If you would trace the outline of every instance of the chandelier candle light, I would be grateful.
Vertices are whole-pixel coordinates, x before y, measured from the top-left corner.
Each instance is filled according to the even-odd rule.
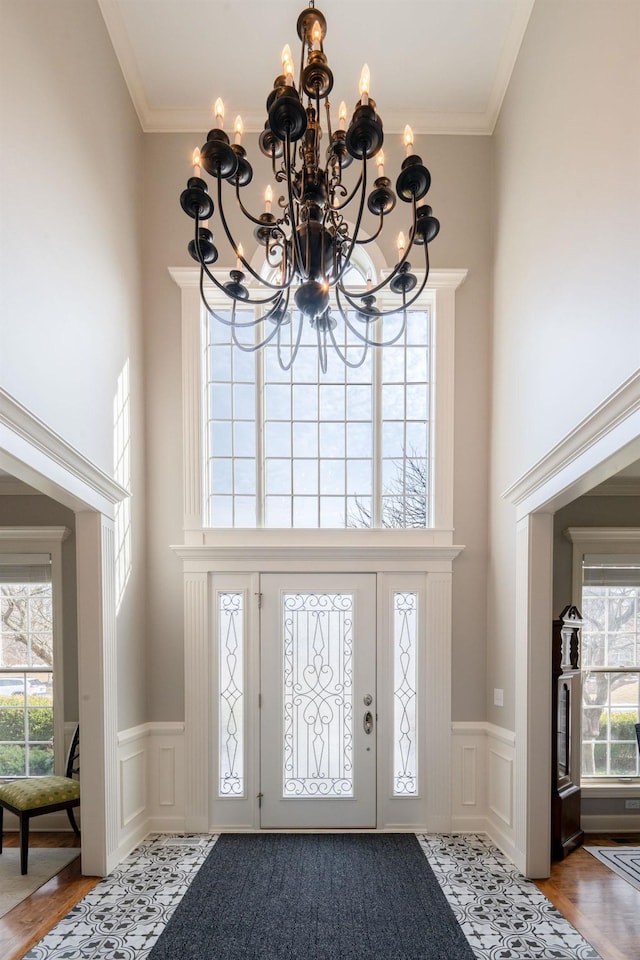
[[[413,133],[407,125],[402,139],[407,152],[393,190],[384,169],[383,126],[370,93],[370,74],[365,64],[360,80],[360,97],[347,127],[347,105],[340,103],[337,130],[332,127],[329,99],[334,79],[323,48],[327,21],[312,1],[297,19],[297,32],[302,44],[298,85],[294,81],[294,63],[288,44],[282,52],[282,69],[266,101],[267,117],[259,141],[260,151],[270,160],[274,182],[283,185],[283,195],[276,201],[270,184],[264,194],[264,211],[255,217],[243,204],[242,191],[253,179],[253,170],[242,143],[243,127],[241,117],[235,119],[233,144],[224,129],[224,106],[218,98],[214,108],[216,123],[202,148],[193,152],[193,174],[180,198],[182,208],[195,222],[195,235],[187,247],[191,256],[200,266],[200,293],[207,311],[230,328],[233,343],[245,352],[259,349],[277,337],[279,365],[287,371],[295,360],[305,319],[316,330],[321,369],[326,372],[328,343],[348,366],[361,366],[370,347],[394,344],[404,333],[408,308],[420,297],[429,275],[428,244],[438,235],[439,223],[428,204],[418,205],[430,188],[431,174],[413,150]],[[382,232],[385,217],[396,205],[396,195],[411,207],[411,222],[406,241],[402,233],[397,241],[399,260],[389,275],[375,287],[349,289],[344,281],[357,245],[372,243]],[[254,226],[253,237],[263,247],[271,281],[257,273],[245,258],[241,245],[232,235],[223,207],[222,181],[230,183],[243,216]],[[209,268],[219,258],[210,224],[216,208],[200,169],[215,179],[218,218],[237,261],[223,284]],[[209,305],[205,289],[206,278],[230,299],[230,313],[222,316]],[[336,313],[362,348],[357,357],[335,338]],[[407,257],[414,246],[424,246],[425,268],[419,288]],[[381,339],[379,318],[400,313],[400,328],[388,339]],[[376,294],[387,287],[400,298],[398,306],[384,311],[376,307]],[[361,169],[351,192],[343,183],[343,172],[355,160]],[[261,325],[262,334],[249,344],[238,338],[237,331]],[[365,205],[376,220],[374,230],[365,238],[361,229]],[[236,316],[236,306],[251,305],[260,311],[254,320]],[[322,150],[321,104],[326,110],[326,150]],[[368,161],[376,162],[377,175],[369,191],[368,176]],[[342,213],[351,206],[356,217],[352,232]],[[271,211],[275,200],[279,216]],[[289,326],[295,317],[296,331]]]

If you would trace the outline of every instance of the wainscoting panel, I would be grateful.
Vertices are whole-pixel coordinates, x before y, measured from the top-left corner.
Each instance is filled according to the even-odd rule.
[[[118,849],[121,858],[125,856],[150,832],[169,832],[182,833],[185,829],[184,802],[184,723],[148,723],[118,733],[119,806],[118,815],[119,836]]]
[[[515,736],[512,732],[488,723],[472,723],[454,722],[452,726],[452,827],[455,832],[485,832],[508,856],[513,857],[514,848],[513,833]]]
[[[484,832],[486,828],[487,767],[486,760],[486,746],[487,742],[486,725],[481,723],[459,723],[452,724],[452,739],[453,753],[451,766],[452,772],[452,829],[456,832]]]

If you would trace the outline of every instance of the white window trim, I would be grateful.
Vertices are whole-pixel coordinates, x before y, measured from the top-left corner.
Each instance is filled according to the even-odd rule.
[[[609,555],[640,555],[640,528],[624,527],[582,527],[580,528],[567,528],[563,533],[573,545],[572,574],[572,601],[579,611],[582,605],[582,571],[584,556],[592,554]],[[581,782],[581,788],[584,795],[591,798],[624,797],[631,794],[636,795],[640,778],[591,778]]]
[[[169,268],[170,275],[181,291],[182,337],[183,443],[183,505],[185,544],[226,545],[230,547],[244,545],[247,530],[207,530],[203,520],[203,479],[202,364],[205,317],[199,294],[199,269],[195,267]],[[467,275],[467,270],[431,270],[426,288],[416,306],[431,310],[434,354],[434,400],[435,419],[433,493],[433,526],[419,533],[424,544],[451,546],[453,530],[453,461],[455,306],[455,292]],[[304,531],[304,544],[327,545],[328,540],[341,545],[361,542],[362,530]],[[296,531],[275,531],[262,528],[249,531],[252,545],[282,543],[284,535],[295,549]],[[417,531],[403,531],[413,535]],[[407,542],[416,542],[414,536]]]
[[[62,543],[72,532],[66,527],[44,527],[0,527],[0,556],[5,553],[36,554],[49,554],[51,558],[52,611],[53,615],[53,657],[54,663],[53,686],[54,755],[54,771],[60,775],[64,772],[66,750],[65,741],[64,705],[63,618],[62,565]]]
[[[426,574],[426,629],[429,639],[433,681],[426,694],[434,709],[432,775],[424,796],[426,825],[432,831],[450,830],[451,616],[452,562],[464,547],[453,544],[453,473],[455,293],[468,274],[466,270],[432,270],[419,307],[430,309],[435,358],[433,403],[435,412],[433,526],[425,529],[206,529],[203,524],[203,481],[202,368],[205,316],[200,300],[198,267],[170,268],[170,275],[181,291],[182,345],[184,541],[172,548],[182,561],[184,577],[185,683],[185,829],[202,832],[221,825],[253,829],[256,801],[249,783],[247,800],[224,803],[224,817],[217,801],[212,812],[213,781],[211,729],[201,719],[209,715],[211,695],[211,578],[219,574],[257,576],[259,572],[330,571],[373,572],[390,576],[412,573]]]

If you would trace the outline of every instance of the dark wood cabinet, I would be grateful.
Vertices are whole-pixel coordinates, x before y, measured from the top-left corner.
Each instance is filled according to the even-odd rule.
[[[580,824],[581,812],[580,765],[580,722],[581,700],[580,643],[581,614],[575,606],[569,605],[553,623],[552,656],[552,781],[551,815],[552,859],[559,860],[565,857],[584,841],[584,835]]]

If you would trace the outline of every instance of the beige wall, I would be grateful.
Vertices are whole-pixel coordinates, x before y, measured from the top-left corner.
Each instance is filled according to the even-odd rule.
[[[144,438],[142,428],[141,277],[141,154],[143,138],[97,4],[83,0],[3,0],[0,9],[0,111],[2,130],[0,181],[0,262],[2,294],[0,321],[0,386],[107,474],[114,475],[114,404],[119,374],[129,362],[131,385],[132,542],[133,564],[129,587],[118,614],[119,727],[127,727],[145,720]]]
[[[470,276],[457,293],[454,541],[467,547],[454,566],[454,662],[453,719],[481,720],[484,712],[487,462],[489,403],[492,144],[490,138],[434,137],[417,139],[415,146],[432,173],[432,188],[428,198],[442,224],[441,232],[430,248],[434,267],[468,267]],[[149,525],[149,620],[150,720],[183,719],[183,645],[181,565],[168,546],[182,541],[180,296],[167,273],[167,267],[191,264],[186,249],[194,224],[180,211],[179,196],[191,171],[190,161],[193,149],[205,139],[203,135],[148,135],[145,139],[145,211],[144,272],[146,299],[147,415]],[[260,155],[253,184],[247,189],[245,200],[250,209],[260,212],[267,175]],[[398,229],[408,230],[407,206],[399,203],[383,252],[391,263]],[[388,137],[385,143],[386,171],[398,170],[403,156],[398,137]],[[237,232],[249,259],[255,247],[250,232],[242,228]],[[245,137],[251,158],[256,156],[255,137]],[[221,230],[216,236],[221,252],[225,244]],[[225,198],[233,202],[232,192],[225,183]]]
[[[623,0],[536,0],[495,134],[495,306],[493,336],[493,403],[491,429],[490,570],[488,632],[488,720],[511,728],[514,715],[514,658],[512,640],[514,622],[515,510],[500,495],[636,369],[640,352],[640,176],[640,58],[640,4]],[[491,707],[492,687],[505,688],[505,708]]]

